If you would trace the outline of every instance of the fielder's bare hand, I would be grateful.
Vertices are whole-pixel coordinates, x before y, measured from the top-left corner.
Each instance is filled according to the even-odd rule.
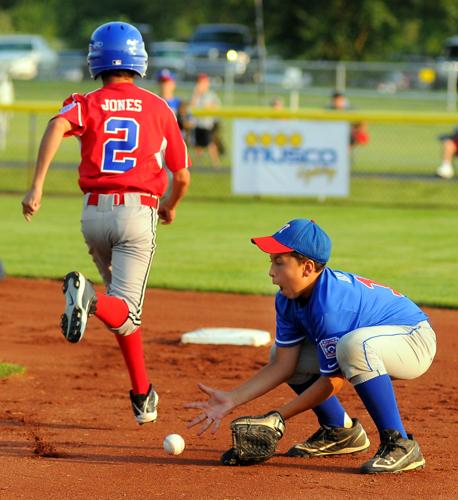
[[[22,202],[22,209],[23,215],[26,221],[30,222],[32,218],[38,211],[41,205],[42,191],[35,188],[31,188],[26,194]]]
[[[235,407],[235,404],[229,393],[219,390],[211,388],[202,384],[198,384],[199,389],[207,395],[209,396],[208,401],[198,401],[185,404],[185,408],[196,408],[201,409],[204,411],[187,424],[189,428],[203,422],[198,432],[198,435],[202,435],[210,426],[212,435],[217,431],[221,424],[222,419]]]

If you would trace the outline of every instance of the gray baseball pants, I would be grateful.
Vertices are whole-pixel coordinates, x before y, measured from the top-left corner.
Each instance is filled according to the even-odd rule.
[[[380,326],[361,328],[348,333],[337,342],[336,355],[342,373],[354,386],[381,375],[387,374],[394,379],[414,379],[425,373],[431,364],[436,352],[436,338],[435,333],[427,321],[423,321],[414,326],[402,326],[398,325]],[[299,357],[294,375],[288,380],[289,384],[305,384],[314,376],[320,373],[319,360],[316,346],[306,340],[302,343]],[[271,349],[271,357],[275,355],[276,345]]]
[[[124,197],[124,205],[116,205],[116,195],[99,195],[98,206],[87,205],[89,195],[85,194],[81,222],[81,228],[90,253],[106,286],[108,295],[117,297],[125,301],[129,310],[129,316],[125,323],[118,328],[112,329],[115,333],[122,335],[128,335],[132,333],[140,326],[143,303],[149,273],[156,246],[156,232],[158,216],[155,208],[142,205],[140,201],[140,193],[126,193]]]

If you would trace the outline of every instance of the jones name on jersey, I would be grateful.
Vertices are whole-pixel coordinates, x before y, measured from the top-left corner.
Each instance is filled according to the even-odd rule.
[[[129,99],[105,99],[105,103],[101,104],[101,108],[105,111],[129,111],[142,112],[142,99],[133,99],[127,98]]]

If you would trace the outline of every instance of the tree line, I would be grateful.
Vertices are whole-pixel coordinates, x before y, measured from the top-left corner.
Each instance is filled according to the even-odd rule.
[[[268,54],[273,54],[292,59],[355,60],[396,60],[420,55],[434,57],[440,55],[445,38],[458,34],[458,2],[454,0],[371,0],[324,0],[320,2],[307,0],[263,0],[263,10],[265,37]],[[255,0],[169,0],[165,3],[153,0],[32,0],[0,0],[0,34],[17,32],[42,34],[57,48],[77,48],[86,49],[90,33],[101,23],[113,20],[122,20],[141,26],[146,36],[152,40],[188,40],[197,24],[215,22],[240,23],[249,26],[255,37]]]

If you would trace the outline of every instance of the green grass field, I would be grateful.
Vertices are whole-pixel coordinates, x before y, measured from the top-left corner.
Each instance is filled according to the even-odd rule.
[[[421,303],[454,307],[458,305],[458,284],[454,277],[458,276],[456,210],[450,209],[397,208],[323,204],[295,200],[275,202],[267,200],[233,199],[225,203],[209,200],[188,199],[180,206],[177,219],[173,225],[159,227],[159,245],[149,282],[153,287],[269,294],[275,292],[267,275],[269,259],[249,242],[250,237],[271,233],[290,219],[298,217],[313,217],[331,234],[334,247],[331,267],[359,273],[398,289]],[[20,196],[5,195],[0,198],[0,208],[2,212],[0,254],[8,273],[23,276],[60,278],[70,270],[78,269],[97,281],[97,273],[88,254],[79,231],[80,198],[51,196],[45,199],[41,211],[29,225],[23,220],[20,210]]]
[[[334,246],[331,267],[358,273],[396,288],[422,304],[458,307],[458,258],[457,186],[456,182],[394,179],[386,177],[352,177],[350,198],[321,200],[299,198],[243,197],[230,195],[230,169],[214,170],[204,166],[194,170],[191,191],[178,210],[177,219],[173,225],[159,227],[159,247],[154,261],[149,284],[156,287],[269,294],[275,292],[268,276],[268,259],[249,242],[251,236],[269,234],[294,217],[310,217],[315,219],[330,233]],[[78,269],[96,281],[98,276],[85,247],[79,228],[81,202],[74,169],[52,169],[47,180],[43,208],[30,225],[21,218],[20,201],[31,176],[26,168],[2,168],[0,179],[0,210],[3,215],[0,221],[0,257],[9,275],[60,278],[70,270]],[[353,171],[377,173],[432,174],[437,164],[438,148],[436,136],[445,127],[418,125],[373,125],[370,129],[372,139],[369,146],[354,151]],[[27,136],[28,117],[17,113],[12,118],[8,149],[0,153],[0,161],[33,161]],[[75,84],[22,82],[16,87],[19,99],[61,100],[75,88]],[[77,141],[65,140],[56,161],[77,165],[78,160]],[[407,109],[408,100],[397,99],[383,105],[383,109]],[[36,142],[42,131],[48,117],[40,116],[36,124]],[[424,103],[408,101],[413,109],[428,109],[435,101]],[[226,139],[230,145],[230,123],[225,123]],[[354,98],[353,104],[359,107],[370,103]],[[93,82],[83,84],[83,90],[93,89]],[[224,163],[231,164],[228,155]]]

